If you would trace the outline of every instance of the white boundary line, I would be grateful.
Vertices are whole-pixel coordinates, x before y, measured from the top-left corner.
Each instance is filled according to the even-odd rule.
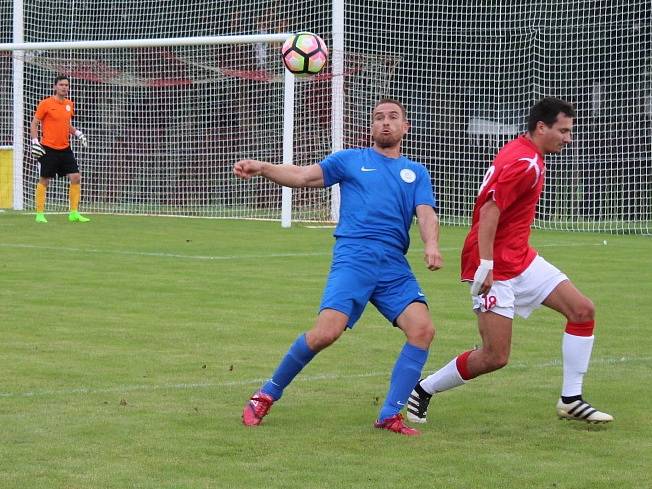
[[[109,254],[129,256],[137,256],[161,258],[174,258],[198,260],[227,260],[267,258],[279,258],[308,256],[318,256],[329,255],[330,252],[281,253],[276,253],[249,255],[187,255],[170,253],[129,251],[77,248],[48,246],[25,244],[16,244],[0,243],[0,247],[5,248],[30,249],[42,250],[63,251],[79,253],[100,254]]]
[[[81,394],[85,395],[133,392],[147,392],[161,390],[181,390],[204,389],[238,387],[252,385],[258,385],[268,379],[250,379],[239,381],[228,381],[212,383],[183,383],[154,385],[138,384],[101,388],[81,387],[65,389],[40,390],[21,392],[0,392],[0,398],[26,398]],[[309,376],[298,376],[293,382],[308,382],[379,377],[389,377],[390,371],[384,372],[370,372],[355,374],[348,374],[328,373]],[[608,357],[592,359],[590,365],[611,365],[626,364],[651,361],[652,357],[624,357]],[[508,367],[519,369],[542,369],[554,367],[559,367],[563,364],[560,359],[530,365],[526,362],[518,362],[510,363]]]
[[[97,254],[107,254],[129,256],[138,256],[160,258],[174,258],[194,260],[224,260],[282,258],[300,257],[321,256],[326,256],[332,253],[330,248],[326,251],[322,252],[276,253],[248,255],[188,255],[171,253],[155,252],[123,251],[117,250],[47,246],[40,245],[26,244],[0,243],[0,248],[28,249],[41,250],[48,250],[60,252],[67,252]],[[605,246],[605,241],[598,243],[549,243],[536,246],[536,248],[572,247]],[[422,253],[421,249],[414,247],[407,254],[413,254]],[[447,248],[441,248],[441,251],[459,251],[459,247],[449,247]]]

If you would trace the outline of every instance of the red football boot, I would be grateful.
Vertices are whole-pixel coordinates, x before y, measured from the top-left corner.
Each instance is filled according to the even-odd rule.
[[[244,407],[242,415],[242,421],[245,426],[256,426],[260,424],[264,416],[268,414],[275,400],[270,395],[266,394],[261,391],[257,391],[250,399]]]
[[[374,428],[384,429],[395,433],[404,435],[409,436],[416,436],[421,435],[419,431],[406,425],[403,420],[403,416],[399,413],[395,415],[381,421],[377,420],[374,424]]]

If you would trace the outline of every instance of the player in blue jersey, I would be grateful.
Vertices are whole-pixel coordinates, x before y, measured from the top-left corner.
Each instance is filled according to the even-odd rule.
[[[281,185],[291,187],[327,187],[339,182],[341,191],[340,219],[334,234],[336,240],[331,267],[315,326],[295,340],[270,379],[250,399],[244,407],[242,419],[246,426],[257,426],[293,379],[317,353],[337,340],[347,327],[352,329],[369,301],[395,326],[401,329],[407,338],[393,369],[388,393],[374,427],[405,435],[419,435],[418,431],[405,425],[401,413],[426,361],[435,332],[424,295],[405,257],[409,244],[409,229],[416,214],[424,250],[424,259],[428,270],[437,270],[443,265],[439,247],[439,222],[435,210],[436,204],[429,174],[423,166],[401,155],[401,143],[410,126],[402,103],[392,99],[383,99],[373,108],[371,130],[373,142],[371,148],[343,150],[330,155],[320,163],[306,166],[279,165],[253,160],[239,160],[234,167],[234,174],[245,180],[259,175]]]

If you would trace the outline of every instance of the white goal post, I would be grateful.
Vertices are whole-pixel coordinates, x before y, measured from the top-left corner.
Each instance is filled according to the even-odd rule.
[[[179,38],[85,41],[79,42],[36,42],[32,43],[18,42],[0,44],[0,51],[9,51],[13,52],[14,128],[14,182],[14,209],[22,211],[24,199],[22,180],[24,159],[24,132],[25,122],[23,118],[23,80],[24,59],[35,59],[29,52],[65,50],[72,52],[83,50],[111,49],[118,50],[129,48],[152,48],[198,46],[228,46],[277,43],[285,41],[290,33],[273,34],[218,36],[207,36]],[[283,77],[283,101],[282,164],[289,164],[293,162],[294,112],[294,76],[286,70]],[[281,222],[283,227],[289,227],[291,223],[292,188],[282,187]]]

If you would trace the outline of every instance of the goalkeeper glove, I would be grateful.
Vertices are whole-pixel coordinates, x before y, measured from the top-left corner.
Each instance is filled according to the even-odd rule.
[[[45,155],[45,150],[37,138],[36,140],[36,138],[32,140],[32,145],[31,152],[34,158],[38,159],[44,155]]]
[[[478,295],[483,284],[485,280],[488,275],[493,269],[493,260],[489,260],[481,259],[480,264],[477,269],[474,275],[473,283],[471,287],[471,295]]]
[[[86,137],[81,131],[77,130],[75,131],[75,135],[83,147],[87,147],[88,145],[88,141]]]

